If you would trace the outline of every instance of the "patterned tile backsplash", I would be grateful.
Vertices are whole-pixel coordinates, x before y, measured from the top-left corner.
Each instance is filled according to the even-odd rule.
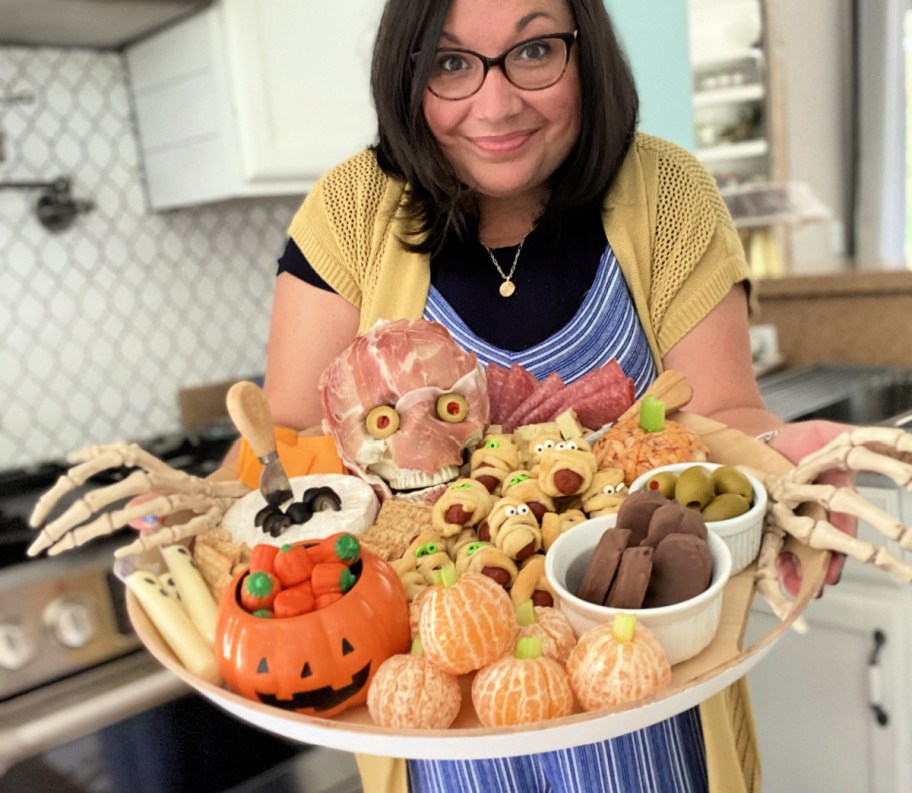
[[[288,198],[246,200],[157,214],[147,209],[124,64],[119,53],[88,50],[0,47],[0,97],[30,93],[34,101],[0,104],[5,159],[0,162],[0,182],[49,181],[65,175],[72,180],[73,197],[94,201],[94,209],[77,217],[69,228],[54,233],[41,226],[33,210],[40,191],[0,189],[0,470],[56,459],[85,444],[148,438],[179,429],[178,390],[262,373],[275,262],[284,245],[286,227],[300,199]]]

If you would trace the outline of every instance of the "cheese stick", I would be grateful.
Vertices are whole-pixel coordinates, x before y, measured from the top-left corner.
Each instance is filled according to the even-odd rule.
[[[160,549],[176,586],[180,601],[199,633],[212,645],[214,641],[215,630],[218,614],[218,606],[202,576],[193,561],[191,554],[184,546],[173,545]]]
[[[136,597],[145,612],[182,664],[193,674],[207,681],[218,684],[221,680],[216,659],[211,648],[195,628],[186,613],[165,591],[156,576],[146,570],[139,570],[129,575],[125,580],[126,585]]]

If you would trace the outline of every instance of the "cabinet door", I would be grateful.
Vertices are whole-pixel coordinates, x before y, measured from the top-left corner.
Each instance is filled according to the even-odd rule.
[[[845,584],[827,590],[823,598],[812,603],[806,613],[811,630],[804,637],[789,631],[749,677],[762,758],[764,789],[772,791],[902,793],[912,789],[912,759],[909,755],[911,711],[908,677],[912,605],[908,594]],[[771,630],[776,620],[758,605],[752,616],[746,643]]]
[[[251,182],[312,179],[374,141],[376,134],[376,117],[370,97],[369,76],[373,42],[383,6],[383,0],[250,0],[223,0],[225,31],[241,149],[241,166],[245,179]]]

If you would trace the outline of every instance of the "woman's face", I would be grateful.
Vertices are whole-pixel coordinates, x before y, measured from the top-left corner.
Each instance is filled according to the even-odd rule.
[[[424,89],[424,114],[431,131],[461,180],[482,195],[492,198],[511,198],[525,195],[540,196],[545,192],[548,179],[565,158],[579,135],[581,112],[580,80],[574,43],[566,70],[555,84],[541,90],[522,90],[509,82],[500,68],[490,69],[481,88],[471,96],[457,100],[443,99]],[[438,49],[466,48],[489,57],[497,56],[516,43],[533,37],[574,31],[576,25],[565,0],[452,0]]]

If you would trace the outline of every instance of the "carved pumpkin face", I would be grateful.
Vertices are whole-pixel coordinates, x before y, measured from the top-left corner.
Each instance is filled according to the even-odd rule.
[[[400,580],[389,564],[363,549],[361,559],[352,568],[358,577],[356,584],[340,599],[326,607],[301,616],[286,618],[266,618],[253,616],[239,604],[238,592],[247,572],[237,577],[223,597],[216,630],[215,649],[221,672],[227,686],[240,695],[265,704],[314,716],[331,716],[366,701],[368,686],[380,664],[390,656],[408,651],[410,636],[408,605]]]

